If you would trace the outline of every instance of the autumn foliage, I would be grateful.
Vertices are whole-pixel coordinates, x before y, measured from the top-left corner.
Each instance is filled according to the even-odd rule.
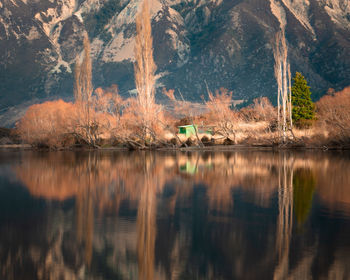
[[[57,101],[49,101],[42,104],[37,104],[33,105],[29,108],[24,116],[17,125],[17,128],[23,140],[27,143],[35,145],[46,145],[52,147],[59,147],[64,146],[67,135],[73,131],[77,112],[74,104],[65,102],[62,99]]]
[[[143,119],[141,118],[139,104],[136,98],[123,99],[118,93],[117,86],[113,86],[107,89],[97,88],[90,98],[87,116],[87,107],[80,102],[70,103],[62,100],[50,101],[30,106],[24,116],[17,124],[17,130],[23,141],[34,146],[46,146],[52,148],[58,148],[79,145],[98,147],[106,143],[113,144],[114,142],[124,144],[128,144],[135,148],[141,148],[146,146],[145,142],[143,126]],[[157,121],[150,123],[149,130],[152,134],[153,139],[162,139],[163,127],[162,118],[158,116]]]
[[[330,133],[330,137],[336,140],[344,140],[349,141],[350,137],[350,86],[342,90],[331,95],[327,95],[321,98],[316,104],[318,123],[321,129],[325,130]]]
[[[176,100],[173,90],[163,92],[168,96],[174,109],[168,108],[166,114],[161,114],[148,126],[152,144],[145,138],[144,123],[139,112],[139,101],[135,98],[124,99],[119,95],[117,86],[114,85],[106,89],[98,88],[92,93],[89,109],[90,134],[93,135],[96,147],[115,144],[130,148],[140,149],[155,146],[163,146],[184,145],[187,139],[179,138],[178,131],[178,125],[195,124],[199,126],[198,137],[190,136],[192,143],[187,142],[188,145],[198,145],[198,140],[206,136],[206,141],[213,139],[215,143],[220,144],[226,139],[239,143],[250,143],[249,141],[271,144],[277,136],[274,127],[277,117],[277,111],[266,97],[255,99],[251,105],[240,110],[235,109],[232,104],[232,92],[222,89],[214,94],[210,93],[209,97],[199,109],[193,103]],[[81,104],[56,100],[30,106],[23,118],[17,124],[17,131],[23,141],[34,146],[44,146],[52,148],[59,148],[80,145],[90,145],[86,137],[86,128],[84,124],[84,112]],[[316,113],[317,118],[313,127],[307,129],[310,135],[307,139],[301,138],[299,130],[295,129],[296,140],[317,145],[342,144],[348,143],[350,136],[350,87],[338,92],[329,94],[321,98],[316,104]],[[203,134],[203,131],[211,131],[213,135]]]
[[[89,108],[89,130],[87,130],[86,115],[86,108],[82,107],[80,102],[72,103],[61,100],[45,102],[41,104],[36,104],[29,107],[26,113],[23,117],[17,124],[17,130],[24,142],[37,146],[47,146],[53,148],[59,148],[79,144],[90,145],[89,137],[93,137],[96,144],[103,139],[110,139],[117,135],[118,126],[122,124],[121,115],[124,100],[118,94],[114,87],[114,93],[111,89],[105,90],[98,88],[92,96]],[[86,135],[88,131],[90,136]]]

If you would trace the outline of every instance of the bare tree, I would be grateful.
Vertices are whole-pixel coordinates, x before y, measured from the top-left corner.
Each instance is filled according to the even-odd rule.
[[[90,54],[91,50],[88,36],[85,33],[84,42],[84,53],[83,58],[80,64],[80,58],[77,59],[75,70],[75,74],[74,95],[79,112],[79,123],[78,127],[79,129],[76,133],[81,137],[89,144],[96,147],[97,133],[97,124],[93,121],[92,117],[93,113],[91,109],[92,104],[92,95],[93,91],[92,80],[92,66]]]
[[[156,66],[153,59],[152,32],[148,0],[144,0],[140,11],[136,18],[136,28],[137,34],[135,40],[135,60],[134,67],[136,88],[138,93],[137,98],[139,110],[138,114],[140,118],[143,133],[145,139],[150,140],[152,133],[151,131],[153,126],[157,119],[160,109],[160,107],[155,104],[155,76]]]
[[[288,61],[288,50],[286,42],[284,26],[280,28],[282,29],[276,34],[276,40],[274,48],[274,53],[275,65],[274,67],[275,75],[278,87],[278,97],[277,95],[278,103],[278,129],[282,138],[283,143],[287,142],[286,141],[288,131],[291,131],[292,127],[292,116],[291,93],[291,82],[290,65]]]
[[[78,60],[80,58],[78,58],[75,65],[74,78],[75,78],[74,83],[74,96],[76,103],[77,103],[81,104],[82,100],[82,91],[80,83],[81,83],[80,80],[81,64],[80,63]]]
[[[232,92],[230,92],[226,89],[222,88],[218,92],[217,90],[215,95],[208,90],[208,94],[209,100],[205,103],[208,110],[209,111],[208,120],[211,124],[215,126],[215,130],[214,132],[226,138],[233,137],[232,141],[235,141],[236,135],[237,123],[239,119],[237,112],[231,109],[232,101]]]
[[[276,114],[277,112],[267,97],[260,97],[255,99],[254,99],[252,104],[248,106],[241,109],[240,113],[243,119],[248,122],[253,121],[266,121],[271,123],[272,122],[276,120],[277,116]]]
[[[75,68],[75,78],[74,91],[74,95],[76,102],[80,102],[87,103],[84,105],[88,105],[92,95],[93,90],[92,81],[92,67],[90,53],[91,51],[89,39],[87,35],[85,35],[84,40],[84,52],[82,61],[80,62],[81,58],[79,57],[77,60]]]

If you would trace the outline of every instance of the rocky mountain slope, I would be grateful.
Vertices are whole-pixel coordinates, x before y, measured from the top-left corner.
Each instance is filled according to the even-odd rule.
[[[258,96],[268,96],[274,101],[276,93],[276,84],[273,72],[273,47],[275,35],[281,26],[285,26],[292,72],[301,71],[307,78],[316,96],[323,93],[330,87],[338,89],[350,84],[350,4],[348,0],[151,0],[155,60],[158,67],[158,85],[180,90],[186,99],[197,100],[206,95],[206,82],[212,91],[223,86],[233,91],[236,99],[248,99]],[[117,83],[122,94],[128,96],[134,87],[133,76],[133,56],[135,29],[134,19],[142,0],[0,0],[0,115],[0,125],[12,123],[30,102],[60,97],[68,98],[72,97],[74,63],[82,49],[83,32],[87,31],[92,42],[92,56],[94,60],[94,87],[105,87]]]

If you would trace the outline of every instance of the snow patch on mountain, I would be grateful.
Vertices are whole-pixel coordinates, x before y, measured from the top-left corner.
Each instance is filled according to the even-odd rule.
[[[57,61],[57,63],[54,67],[50,72],[50,74],[57,73],[61,73],[62,71],[61,72],[61,67],[64,67],[65,69],[65,71],[69,72],[67,73],[72,73],[72,71],[69,63],[63,60],[61,56],[60,55]]]
[[[108,27],[108,31],[112,33],[114,33],[120,31],[123,27],[131,25],[135,23],[135,19],[138,12],[141,7],[142,0],[131,0],[124,8],[120,13],[115,15],[112,19]],[[162,4],[160,1],[156,0],[150,0],[150,12],[153,19],[161,8],[162,8]]]
[[[325,9],[332,21],[340,27],[344,29],[350,30],[350,4],[349,0],[326,0],[325,7]]]
[[[110,0],[86,0],[76,9],[78,13],[82,14],[85,13],[95,12],[99,10],[105,3],[109,1]]]
[[[72,15],[76,9],[77,5],[77,0],[59,0],[58,2],[59,4],[54,8],[48,8],[46,12],[44,11],[39,12],[35,15],[35,19],[42,25],[42,28],[46,35],[50,38],[50,36],[54,27],[61,21],[63,21],[72,16]]]
[[[313,28],[309,20],[309,10],[310,2],[307,0],[281,0],[288,9],[301,24],[305,28],[311,32],[313,36],[316,36]]]
[[[3,26],[5,32],[6,38],[2,38],[0,35],[0,39],[4,40],[9,38],[9,29],[7,24],[4,20],[4,19],[0,17],[0,22]]]
[[[270,0],[270,6],[272,14],[274,15],[279,22],[280,26],[280,27],[282,30],[285,29],[286,23],[287,25],[286,14],[284,9],[282,6],[278,1],[274,0]]]
[[[114,35],[112,39],[102,50],[102,55],[100,56],[103,62],[121,62],[126,60],[130,61],[134,61],[135,31],[135,19],[142,2],[139,0],[131,0],[121,12],[114,17],[112,19],[107,27],[108,32]],[[184,29],[184,21],[181,15],[175,10],[167,6],[163,3],[157,0],[150,0],[150,9],[152,20],[155,22],[159,22],[166,13],[167,17],[167,22],[169,22],[169,27],[166,31],[170,38],[173,49],[176,50],[179,58],[178,66],[182,65],[187,62],[186,58],[189,51],[189,46],[180,39],[179,36],[183,37],[185,36]],[[97,45],[101,46],[98,41],[96,41],[95,50]]]
[[[110,44],[108,44],[104,50],[102,57],[102,61],[105,62],[121,62],[125,60],[135,61],[134,60],[134,51],[135,41],[134,37],[130,38],[124,38],[124,36],[123,32],[121,32],[115,36]]]
[[[29,41],[36,40],[34,39],[38,39],[42,36],[41,35],[38,30],[35,26],[32,26],[30,30],[29,31],[28,35],[26,37]]]
[[[169,7],[168,10],[170,16],[169,18],[172,22],[176,22],[179,26],[180,25],[184,26],[184,20],[180,14],[175,10]]]

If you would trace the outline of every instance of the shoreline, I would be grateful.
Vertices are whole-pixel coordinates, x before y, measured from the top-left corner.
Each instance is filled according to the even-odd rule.
[[[34,147],[29,144],[7,144],[3,145],[0,145],[0,151],[8,150],[12,150],[51,151],[94,151],[185,151],[183,152],[198,151],[225,152],[241,150],[277,151],[282,151],[287,150],[291,151],[312,150],[324,151],[331,150],[346,151],[350,150],[350,145],[336,146],[311,146],[313,145],[304,146],[292,144],[278,145],[270,145],[258,144],[254,145],[248,144],[222,145],[213,145],[200,147],[196,146],[182,147],[160,147],[140,149],[130,149],[126,147],[102,147],[98,148],[80,147],[70,147],[57,149],[47,148],[42,148]]]

